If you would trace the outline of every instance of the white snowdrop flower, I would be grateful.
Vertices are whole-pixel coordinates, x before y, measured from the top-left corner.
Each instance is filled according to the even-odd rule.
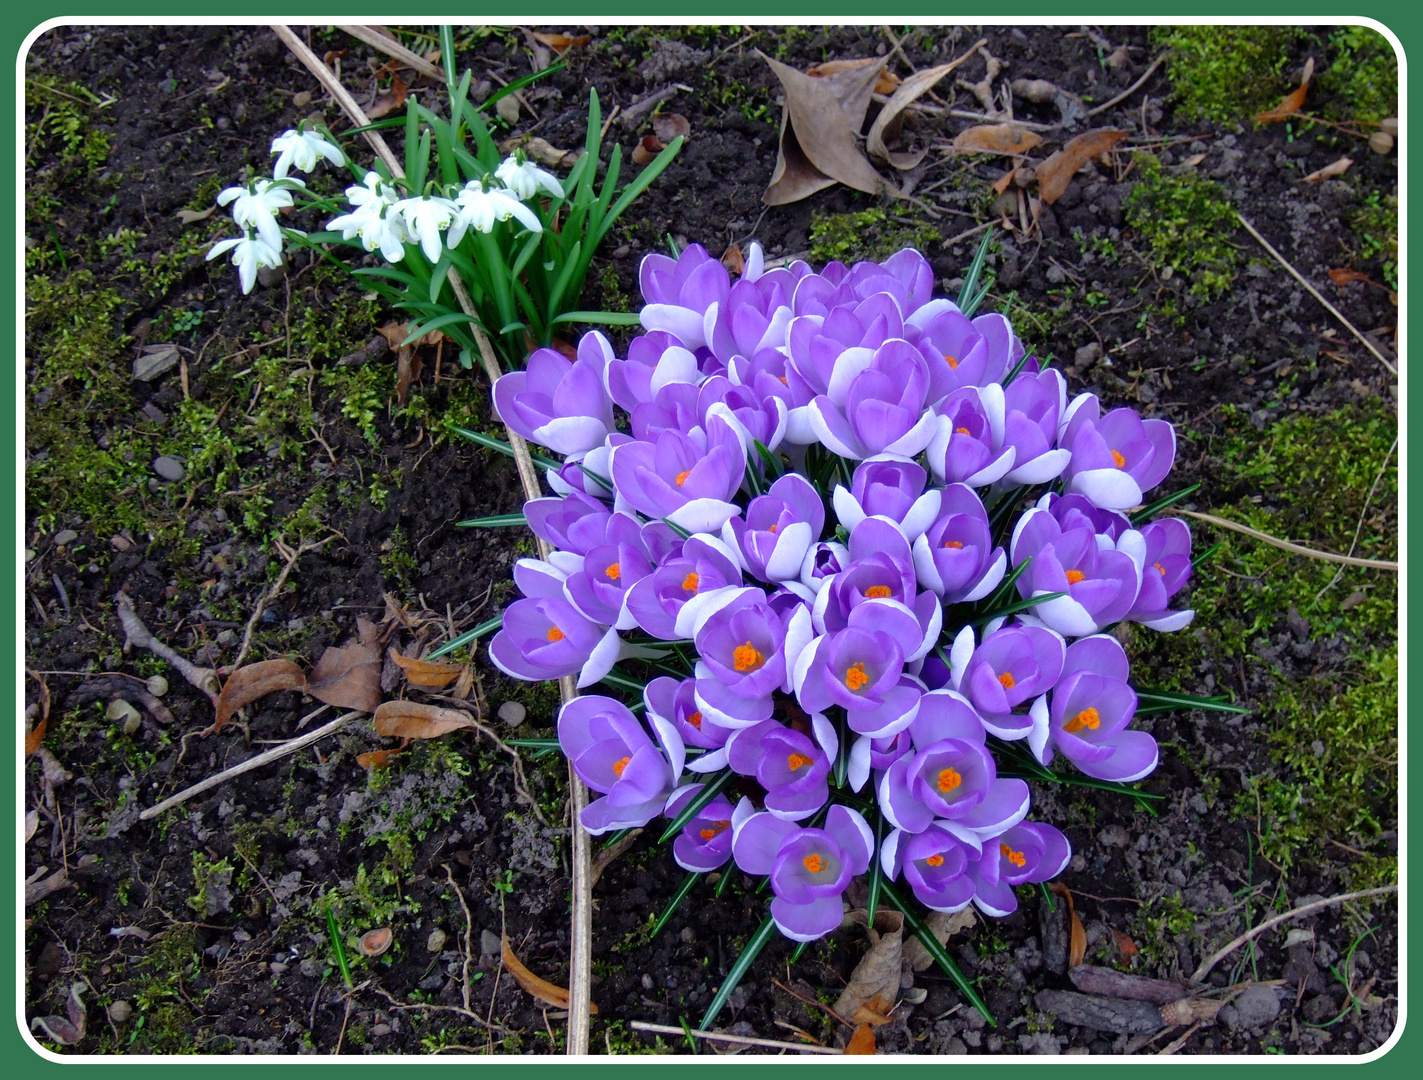
[[[518,156],[510,156],[496,169],[495,176],[522,201],[532,197],[541,190],[554,197],[564,197],[564,191],[558,179],[550,173],[536,166],[532,161],[520,160]]]
[[[444,246],[443,230],[447,228],[455,218],[458,208],[452,201],[441,197],[424,196],[400,200],[392,206],[390,212],[403,218],[405,227],[413,238],[417,238],[426,257],[432,264],[438,262]]]
[[[256,228],[259,234],[269,247],[280,250],[282,246],[281,232],[274,213],[279,209],[292,206],[293,202],[290,189],[273,187],[273,181],[266,179],[256,179],[250,188],[239,186],[230,187],[220,192],[217,201],[219,205],[233,204],[232,213],[235,223],[242,228]],[[298,179],[292,183],[302,184]]]
[[[542,232],[542,227],[537,216],[526,206],[507,191],[501,190],[485,191],[480,181],[470,181],[455,199],[459,212],[449,233],[449,245],[456,248],[470,227],[484,233],[492,232],[495,222],[515,217],[531,232]]]
[[[253,236],[250,232],[243,237],[225,239],[215,244],[205,256],[209,261],[229,250],[233,250],[232,262],[237,268],[244,293],[250,293],[256,284],[258,267],[280,268],[283,258],[280,246],[271,246],[261,235]]]
[[[388,211],[388,205],[378,200],[372,200],[351,213],[337,217],[328,223],[328,228],[341,231],[344,239],[349,241],[359,236],[366,251],[373,252],[379,249],[386,260],[393,263],[401,261],[404,256],[404,245],[410,237],[400,216]]]
[[[274,179],[285,178],[291,166],[302,172],[309,172],[315,167],[318,157],[323,157],[335,166],[340,167],[345,163],[345,157],[340,148],[315,131],[304,131],[296,129],[290,129],[273,139],[271,153],[280,155],[274,166]]]

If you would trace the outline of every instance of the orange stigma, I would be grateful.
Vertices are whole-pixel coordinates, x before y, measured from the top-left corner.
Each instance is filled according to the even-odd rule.
[[[946,794],[955,790],[962,784],[962,777],[952,766],[939,771],[937,785],[939,791]]]
[[[933,867],[937,867],[942,865],[944,861],[943,855],[937,853],[930,856],[925,859],[926,864]]]
[[[846,684],[850,690],[858,692],[864,686],[871,681],[865,670],[864,661],[852,665],[847,669],[845,679]]]
[[[693,592],[697,591],[699,583],[699,575],[695,572],[690,572],[684,579],[681,586],[684,591]]]
[[[566,635],[555,625],[548,630],[546,637],[549,642],[556,642],[564,639]]]
[[[712,840],[713,838],[730,827],[731,821],[721,820],[712,823],[712,827],[700,830],[699,835],[704,842]]]
[[[952,370],[956,370],[959,365],[959,361],[955,357],[946,354],[943,358]]]
[[[953,429],[955,434],[967,435],[971,435],[971,432],[965,427],[960,426]]]
[[[619,580],[621,575],[620,564],[615,562],[605,569],[605,575],[611,580]]]
[[[891,591],[889,587],[884,585],[872,585],[865,590],[864,595],[868,598],[886,598],[891,595]]]
[[[764,663],[764,655],[748,641],[743,645],[736,648],[733,653],[733,664],[736,671],[745,672],[754,671],[760,669]]]
[[[1124,469],[1126,466],[1126,458],[1118,451],[1114,449],[1111,452],[1116,467]]]
[[[1000,853],[1014,865],[1020,868],[1025,867],[1026,859],[1024,853],[1019,851],[1014,851],[1007,843],[1000,843]]]
[[[701,729],[703,716],[702,711],[697,711],[690,714],[687,718],[687,722],[697,729]]]
[[[1015,684],[1015,680],[1011,673],[1005,672],[996,677],[1005,690],[1009,690],[1013,688]]]
[[[778,523],[773,523],[768,527],[768,531],[774,534],[778,532],[779,527]]]
[[[787,757],[788,765],[791,770],[795,771],[804,766],[813,764],[813,759],[797,752],[793,752]]]
[[[625,768],[630,761],[630,757],[624,757],[612,763],[612,770],[616,776],[620,778]]]
[[[675,480],[678,487],[682,487],[690,474],[691,470],[684,470],[676,475]]]
[[[820,873],[824,867],[824,862],[821,856],[817,853],[812,853],[802,860],[806,869],[812,873]]]
[[[1090,707],[1073,716],[1063,728],[1067,733],[1076,734],[1085,728],[1097,730],[1100,724],[1100,715],[1094,707]]]
[[[1166,571],[1162,565],[1158,562],[1153,564],[1163,578],[1166,574]]]
[[[788,380],[786,376],[782,375],[777,377],[783,384],[788,386]]]
[[[957,549],[962,549],[964,546],[963,542],[955,540],[950,540],[945,542],[943,546],[946,548]]]
[[[1079,570],[1073,569],[1066,571],[1066,578],[1069,585],[1077,584],[1085,579],[1085,573]]]

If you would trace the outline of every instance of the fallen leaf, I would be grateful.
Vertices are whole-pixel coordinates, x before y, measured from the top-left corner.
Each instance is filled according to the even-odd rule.
[[[467,714],[457,710],[402,700],[382,703],[374,712],[373,725],[378,735],[415,739],[437,738],[454,731],[477,727],[476,722]]]
[[[457,700],[464,701],[468,699],[473,689],[473,668],[467,664],[462,667],[460,675],[450,695]],[[470,643],[472,648],[474,643]]]
[[[1307,183],[1314,182],[1320,182],[1327,179],[1339,176],[1346,172],[1353,164],[1352,159],[1346,156],[1340,158],[1328,165],[1304,177],[1301,182]]]
[[[1103,128],[1089,131],[1075,137],[1054,153],[1036,169],[1039,186],[1039,194],[1043,201],[1051,205],[1065,193],[1073,176],[1086,164],[1109,150],[1128,134],[1123,130]]]
[[[690,134],[691,129],[689,121],[682,115],[674,113],[659,113],[652,118],[653,130],[659,140],[665,143],[671,143],[676,137],[687,138]]]
[[[365,110],[367,118],[373,120],[383,117],[389,113],[404,106],[407,94],[407,87],[398,74],[392,74],[392,87]]]
[[[903,915],[899,912],[882,909],[876,913],[875,926],[866,928],[872,945],[855,967],[849,980],[834,1006],[834,1011],[842,1017],[852,1017],[866,1004],[878,999],[892,1003],[898,995],[900,987],[903,947]],[[888,1009],[874,1010],[882,1014]]]
[[[935,86],[942,79],[973,56],[977,46],[963,55],[945,64],[918,72],[905,79],[875,119],[866,138],[866,149],[871,157],[884,161],[901,170],[912,169],[920,163],[927,153],[927,148],[907,152],[890,150],[887,144],[900,134],[906,110],[912,103]]]
[[[402,752],[399,748],[371,751],[357,755],[356,763],[364,769],[370,771],[387,768],[390,761]]]
[[[399,350],[397,360],[397,379],[396,390],[397,404],[402,407],[405,405],[410,385],[420,378],[423,365],[421,358],[409,344]]]
[[[1017,123],[979,125],[966,129],[954,137],[953,144],[955,149],[965,152],[990,153],[1005,155],[1025,155],[1042,142],[1042,137]]]
[[[181,209],[174,215],[179,218],[180,222],[185,225],[208,219],[215,212],[216,206],[214,205],[202,211],[196,211],[188,209]]]
[[[51,707],[51,697],[46,681],[39,675],[33,671],[27,669],[27,673],[40,684],[40,713],[39,718],[34,727],[26,733],[25,742],[25,758],[30,757],[39,749],[45,736],[47,725],[47,721]]]
[[[999,196],[1003,195],[1020,170],[1015,166],[1006,173],[991,185],[992,190]]]
[[[393,648],[388,651],[393,661],[404,670],[407,679],[411,684],[422,688],[441,689],[459,677],[463,669],[462,665],[429,661],[405,657]]]
[[[745,272],[745,259],[739,244],[732,243],[726,250],[721,259],[722,264],[733,274],[740,276]]]
[[[1123,958],[1130,959],[1138,955],[1140,951],[1128,933],[1112,927],[1112,932],[1116,948]]]
[[[940,945],[945,944],[951,935],[971,928],[977,920],[972,907],[950,914],[935,911],[928,914],[924,921]],[[924,970],[936,962],[915,935],[903,944],[903,963],[916,973]]]
[[[393,930],[389,927],[383,927],[368,932],[359,939],[359,950],[365,957],[377,957],[384,954],[391,946],[393,939]]]
[[[876,1051],[873,1027],[867,1023],[862,1023],[854,1032],[844,1051],[844,1055],[874,1055]]]
[[[526,138],[518,135],[499,144],[500,153],[509,154],[518,149],[522,149],[527,157],[542,166],[550,167],[564,165],[572,165],[580,152],[560,149],[539,137]]]
[[[806,74],[812,77],[825,77],[876,65],[881,68],[872,93],[883,95],[892,95],[901,84],[900,77],[885,69],[883,59],[878,57],[860,59],[826,61],[807,70]]]
[[[288,660],[270,660],[242,666],[233,672],[224,685],[216,703],[216,713],[213,730],[220,730],[238,710],[274,692],[306,689],[306,677],[299,666]]]
[[[1084,927],[1076,913],[1072,895],[1066,886],[1059,882],[1055,882],[1050,887],[1051,891],[1063,899],[1068,909],[1070,925],[1068,968],[1080,966],[1084,961],[1087,942]]]
[[[1194,168],[1202,163],[1206,157],[1206,153],[1197,153],[1184,160],[1181,164],[1183,168]]]
[[[659,140],[656,135],[647,135],[642,138],[634,148],[631,155],[631,159],[634,164],[641,166],[645,166],[655,159],[660,152],[666,148],[666,144]]]
[[[409,334],[409,322],[390,322],[378,328],[377,332],[385,338],[392,350],[401,346]]]
[[[878,75],[878,67],[870,65],[819,78],[811,77],[761,53],[786,92],[778,157],[771,181],[762,197],[769,206],[794,202],[838,182],[871,194],[880,194],[888,187],[858,146],[856,135],[864,121]]]
[[[86,987],[83,982],[73,982],[66,1004],[67,1018],[52,1016],[35,1016],[31,1022],[31,1030],[43,1029],[49,1037],[63,1045],[74,1046],[83,1040],[86,1024],[86,1011],[81,997]]]
[[[548,34],[550,33],[533,32],[532,36],[535,40],[549,47],[556,53],[561,54],[568,49],[581,47],[587,45],[591,40],[591,35],[582,35],[574,37],[561,33]]]
[[[501,952],[504,965],[523,989],[532,996],[556,1008],[566,1009],[570,1007],[569,991],[537,976],[524,965],[513,952],[506,935],[501,935]],[[598,1007],[590,1002],[590,1013],[598,1014]]]
[[[847,1019],[856,1024],[868,1024],[874,1026],[881,1026],[890,1022],[889,1012],[893,1010],[893,1002],[877,996],[854,1011]]]
[[[308,679],[306,692],[321,701],[339,708],[373,712],[381,701],[379,679],[381,658],[379,649],[375,644],[356,643],[342,647],[328,647],[322,654]]]
[[[1300,85],[1275,108],[1258,114],[1253,119],[1258,123],[1281,121],[1287,119],[1299,112],[1305,102],[1308,86],[1314,70],[1314,59],[1310,56],[1305,64]]]
[[[39,814],[37,809],[32,809],[26,813],[25,822],[25,843],[28,843],[33,837],[37,830],[39,822]]]

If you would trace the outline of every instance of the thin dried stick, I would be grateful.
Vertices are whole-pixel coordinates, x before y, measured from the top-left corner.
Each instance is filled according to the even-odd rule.
[[[643,832],[640,827],[632,830],[610,847],[603,851],[592,861],[590,885],[596,885],[603,871],[614,861],[623,854],[633,845]]]
[[[1237,532],[1290,552],[1325,561],[1360,567],[1393,571],[1398,571],[1400,565],[1395,561],[1366,559],[1320,551],[1282,540],[1239,523],[1210,514],[1178,509],[1174,512],[1232,531]]]
[[[396,40],[371,27],[359,25],[337,24],[337,28],[430,78],[443,81],[444,73],[440,68],[407,48]]]
[[[1397,448],[1398,439],[1396,436],[1378,472],[1367,496],[1356,526],[1356,530],[1347,555],[1351,557],[1357,546],[1368,511],[1377,488]],[[1334,576],[1329,583],[1316,594],[1315,601],[1336,584],[1343,572],[1342,567]]]
[[[187,660],[153,635],[137,615],[127,593],[121,592],[116,595],[116,610],[125,635],[124,652],[134,647],[147,649],[167,662],[192,685],[207,695],[210,701],[216,705],[218,694],[216,672],[210,668],[199,667]]]
[[[1264,932],[1283,922],[1352,900],[1398,892],[1397,884],[1383,887],[1344,894],[1299,907],[1270,919],[1243,933],[1205,960],[1191,976],[1190,981],[1196,983],[1203,981],[1217,963],[1239,947]]]
[[[247,624],[239,651],[229,670],[235,670],[240,667],[249,650],[255,627],[268,601],[279,595],[301,554],[318,549],[334,537],[329,536],[319,541],[301,543],[297,550],[293,552],[282,543],[280,537],[275,540],[275,544],[285,560],[285,564],[276,582],[260,596]]]
[[[1166,58],[1166,53],[1156,59],[1133,85],[1123,92],[1110,100],[1089,110],[1086,115],[1090,117],[1097,115],[1109,109],[1130,97],[1144,85]]]
[[[681,1028],[632,1020],[629,1025],[633,1030],[644,1031],[651,1033],[684,1036],[689,1033],[693,1037],[739,1045],[764,1047],[805,1053],[825,1055],[842,1055],[842,1051],[834,1048],[723,1033]]]
[[[1248,232],[1317,300],[1332,314],[1367,348],[1374,354],[1390,373],[1397,376],[1398,370],[1363,333],[1355,327],[1308,281],[1257,231],[1250,222],[1237,212],[1237,218]]]
[[[470,968],[472,953],[472,917],[461,888],[455,881],[451,870],[447,863],[442,865],[449,883],[460,903],[465,916],[466,925],[464,939],[464,954],[462,984],[463,1007],[467,1011],[471,1010]]]
[[[360,711],[350,711],[308,733],[274,747],[185,789],[140,813],[139,820],[149,820],[201,793],[238,776],[295,752],[334,732],[352,719],[366,714]]]

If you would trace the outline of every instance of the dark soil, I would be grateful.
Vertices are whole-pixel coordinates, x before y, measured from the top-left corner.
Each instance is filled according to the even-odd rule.
[[[267,167],[270,137],[321,107],[312,78],[260,27],[56,29],[34,43],[27,68],[114,99],[95,114],[112,145],[101,170],[84,176],[51,141],[32,154],[30,186],[58,185],[62,209],[30,208],[30,242],[66,253],[43,266],[55,280],[82,266],[121,297],[104,332],[120,390],[88,402],[80,436],[101,445],[141,431],[161,450],[168,421],[198,403],[218,412],[210,430],[233,440],[228,474],[209,467],[169,484],[143,468],[103,513],[128,507],[145,526],[118,531],[56,487],[30,485],[27,521],[27,700],[51,699],[45,746],[58,783],[45,784],[40,754],[29,760],[27,804],[40,810],[25,874],[67,868],[70,883],[26,910],[26,1016],[63,1015],[70,984],[87,983],[88,1032],[68,1053],[393,1053],[558,1051],[565,1025],[517,987],[498,958],[501,929],[525,964],[556,983],[566,981],[568,945],[566,774],[557,759],[526,760],[522,792],[507,754],[471,732],[416,746],[370,777],[354,756],[389,745],[363,723],[142,823],[138,811],[291,735],[315,703],[278,693],[214,735],[210,701],[148,652],[125,652],[113,597],[124,590],[153,635],[201,665],[231,665],[253,608],[284,564],[277,541],[328,540],[299,557],[287,587],[265,606],[247,661],[290,655],[308,665],[369,615],[407,655],[488,619],[509,597],[510,562],[530,549],[523,533],[455,529],[457,519],[518,510],[521,492],[508,459],[443,436],[442,416],[490,428],[486,387],[445,355],[438,383],[430,349],[414,412],[394,405],[391,356],[374,360],[383,397],[363,421],[346,384],[320,378],[389,320],[349,281],[297,260],[287,278],[243,297],[227,261],[204,264],[198,244],[163,282],[137,271],[225,215],[185,227],[176,216],[202,184]],[[1136,248],[1123,213],[1139,174],[1089,166],[1028,237],[997,230],[995,309],[1012,294],[1021,334],[1080,388],[1176,422],[1181,441],[1175,478],[1218,486],[1191,505],[1203,510],[1238,498],[1207,452],[1225,415],[1263,430],[1289,414],[1317,416],[1360,401],[1392,409],[1394,378],[1239,229],[1235,285],[1206,303]],[[1036,815],[1065,829],[1077,854],[1062,880],[1076,895],[1091,960],[1125,965],[1114,931],[1135,938],[1137,973],[1177,978],[1270,910],[1348,891],[1351,847],[1320,841],[1284,872],[1263,858],[1257,819],[1233,809],[1251,777],[1273,769],[1259,719],[1180,712],[1143,719],[1163,747],[1162,765],[1142,788],[1164,798],[1151,818],[1123,798],[1083,789],[1035,790]],[[811,249],[812,215],[862,211],[881,204],[839,186],[787,208],[759,203],[777,154],[778,89],[754,46],[797,66],[885,52],[885,35],[872,28],[677,34],[671,45],[635,29],[603,30],[533,91],[516,129],[564,148],[582,144],[587,87],[598,88],[605,117],[677,82],[668,106],[689,118],[693,137],[594,264],[582,307],[637,303],[637,259],[672,236],[720,251],[755,238],[773,259]],[[1172,115],[1162,71],[1091,123],[1122,128],[1171,167],[1189,158],[1353,322],[1388,351],[1397,312],[1383,288],[1329,285],[1330,268],[1383,272],[1360,254],[1348,217],[1364,191],[1396,192],[1396,162],[1323,125],[1289,142],[1283,125],[1217,127]],[[1398,1016],[1396,909],[1389,899],[1294,921],[1216,967],[1211,986],[1258,980],[1267,990],[1190,1034],[1179,1053],[1366,1053],[1388,1040]],[[605,870],[596,888],[593,1049],[624,1053],[663,1045],[628,1024],[697,1022],[765,904],[739,877],[721,899],[694,891],[654,942],[645,933],[684,876],[646,834]],[[1026,890],[1019,913],[949,943],[999,1021],[991,1028],[934,969],[917,978],[928,994],[876,1032],[880,1051],[908,1053],[1126,1053],[1145,1041],[1065,1024],[1034,1006],[1038,991],[1072,988],[1051,946],[1061,929]],[[737,989],[720,1023],[766,1038],[792,1038],[787,1023],[834,1044],[849,1035],[824,1015],[866,947],[864,931],[847,927],[787,965],[792,946],[775,940]],[[1144,28],[1101,28],[1127,54],[1112,68],[1092,38],[1063,28],[986,28],[1008,78],[1043,77],[1088,100],[1105,101],[1133,84],[1153,58]],[[940,238],[926,252],[951,295],[979,237],[951,240],[986,218],[1001,163],[931,154],[915,177],[920,202],[881,207]],[[266,442],[251,434],[259,400],[233,394],[245,357],[291,357],[311,409]],[[557,694],[510,683],[478,655],[475,696],[492,726],[500,704],[518,698],[529,710],[518,736],[547,734]],[[475,40],[458,60],[480,79],[523,75],[531,53],[520,34]],[[396,943],[381,959],[354,958],[349,1009],[326,929],[329,906],[347,938],[391,925]],[[145,710],[134,734],[104,716],[105,704],[161,671],[171,724]],[[312,31],[315,52],[341,48],[344,80],[361,97],[374,87],[372,52],[340,34]],[[946,30],[906,35],[902,50],[918,69],[958,56],[978,32]],[[179,344],[184,366],[149,384],[126,378],[133,353],[143,342]],[[31,375],[30,465],[59,450],[41,443],[45,409],[78,407]],[[1267,661],[1251,654],[1212,679],[1256,709]],[[1293,680],[1319,673],[1318,655],[1281,648],[1268,659]],[[1299,178],[1348,152],[1356,162],[1347,180],[1304,185]],[[606,142],[630,149],[647,124],[613,123]],[[941,142],[973,121],[936,117],[921,130]],[[332,493],[314,525],[300,514],[317,488]],[[127,228],[132,251],[93,243]],[[1378,851],[1394,850],[1397,821],[1384,821]],[[984,75],[978,58],[958,72],[971,83]],[[1373,930],[1338,977],[1362,926]],[[1049,104],[1019,115],[1050,124]],[[46,102],[36,93],[26,103],[33,123]],[[1323,33],[1298,49],[1324,56]],[[952,107],[982,111],[962,90]],[[268,503],[243,519],[256,489]]]

